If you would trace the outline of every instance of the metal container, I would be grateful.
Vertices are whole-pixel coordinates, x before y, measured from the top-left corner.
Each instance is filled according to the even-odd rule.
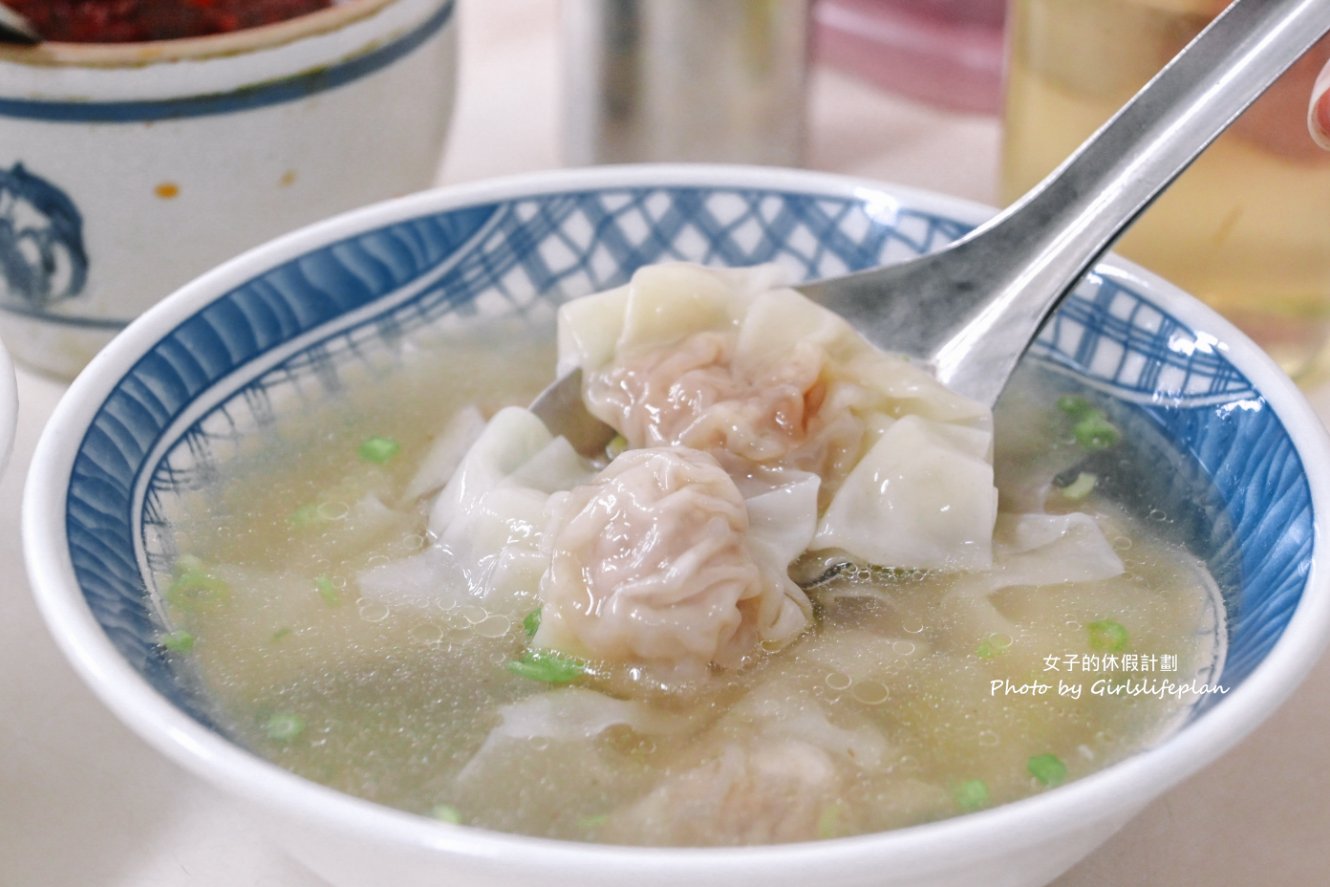
[[[1113,249],[1174,282],[1216,308],[1271,354],[1286,372],[1308,386],[1330,378],[1330,154],[1315,145],[1307,131],[1307,104],[1319,71],[1330,59],[1330,38],[1324,39],[1288,71],[1134,223]],[[1217,0],[1012,0],[1006,25],[1009,42],[1002,154],[1001,198],[1013,201],[1061,162],[1076,145],[1098,127],[1226,5]]]
[[[798,165],[803,154],[809,25],[807,0],[564,0],[563,17],[565,161],[573,165],[645,161],[692,161]]]

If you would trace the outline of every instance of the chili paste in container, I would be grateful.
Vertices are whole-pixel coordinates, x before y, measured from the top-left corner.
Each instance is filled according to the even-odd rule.
[[[84,43],[117,43],[166,40],[225,33],[279,22],[332,6],[335,0],[6,0],[8,5],[29,19],[45,40]]]

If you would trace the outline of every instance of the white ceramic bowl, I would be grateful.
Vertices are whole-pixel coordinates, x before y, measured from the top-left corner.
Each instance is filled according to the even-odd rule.
[[[1051,320],[1030,356],[1107,395],[1183,455],[1169,468],[1145,471],[1152,494],[1187,518],[1192,546],[1220,582],[1229,612],[1228,657],[1219,681],[1229,692],[1209,695],[1167,740],[1083,779],[1013,804],[889,833],[792,845],[739,849],[642,849],[562,843],[438,823],[339,794],[263,762],[214,729],[180,685],[158,646],[151,562],[160,555],[159,505],[234,450],[236,430],[264,424],[287,392],[334,392],[339,371],[386,355],[385,343],[428,324],[467,324],[474,315],[547,315],[559,300],[619,283],[640,263],[676,258],[731,264],[776,260],[812,277],[933,250],[986,215],[984,209],[941,196],[818,174],[747,168],[645,167],[551,174],[422,194],[332,219],[243,255],[184,287],[118,337],[68,391],[36,451],[24,502],[25,550],[33,588],[55,638],[98,696],[148,742],[266,817],[276,840],[329,881],[342,887],[567,884],[595,887],[679,885],[896,885],[1013,887],[1046,883],[1081,858],[1154,798],[1230,748],[1288,696],[1321,650],[1330,620],[1324,516],[1330,512],[1330,445],[1305,400],[1265,355],[1213,312],[1159,279],[1115,259],[1101,265]]]
[[[129,44],[48,43],[31,48],[0,46],[0,255],[15,259],[0,263],[0,326],[16,359],[51,373],[71,377],[117,330],[165,295],[216,263],[288,230],[350,208],[428,187],[435,180],[455,91],[456,41],[455,0],[349,0],[328,9],[272,25],[207,37]]]

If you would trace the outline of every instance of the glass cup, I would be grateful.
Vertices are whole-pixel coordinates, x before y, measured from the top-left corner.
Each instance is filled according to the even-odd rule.
[[[171,292],[218,263],[289,230],[373,201],[395,197],[434,184],[456,90],[457,38],[456,0],[346,0],[328,8],[274,24],[192,38],[122,43],[49,42],[34,46],[0,45],[0,332],[16,362],[58,378],[71,379],[122,328]]]
[[[1114,249],[1207,301],[1267,350],[1291,376],[1305,383],[1321,378],[1330,363],[1330,171],[1330,155],[1316,146],[1307,131],[1307,106],[1317,74],[1330,55],[1330,40],[1323,40],[1268,91],[1131,227]],[[1227,5],[1226,0],[1010,0],[1007,24],[1008,53],[1000,197],[1008,202],[1020,196],[1053,169]]]

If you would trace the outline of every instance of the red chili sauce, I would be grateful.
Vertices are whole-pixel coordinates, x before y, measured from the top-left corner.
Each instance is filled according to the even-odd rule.
[[[164,40],[224,33],[278,22],[331,6],[335,0],[4,0],[9,6],[28,18],[45,40],[86,43],[114,43]]]

